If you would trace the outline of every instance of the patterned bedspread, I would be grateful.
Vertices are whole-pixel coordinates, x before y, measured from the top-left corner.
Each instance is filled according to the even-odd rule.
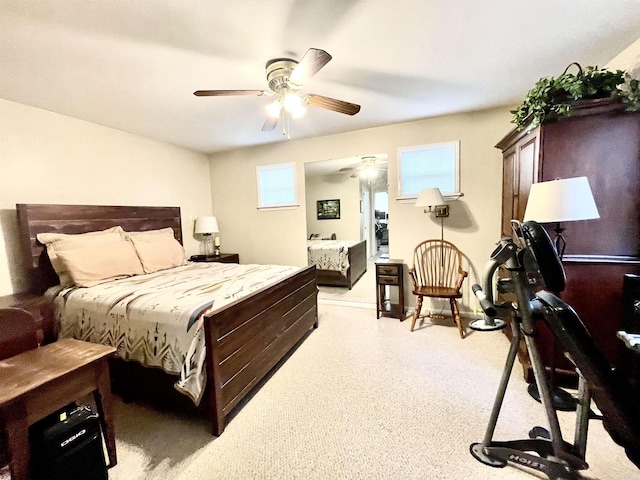
[[[325,240],[308,240],[308,265],[315,264],[318,269],[339,271],[345,276],[349,267],[348,253],[348,249],[358,243],[357,241]]]
[[[266,265],[244,265],[220,263],[191,263],[187,265],[145,275],[140,275],[87,288],[72,288],[52,287],[47,294],[54,295],[54,309],[60,337],[70,337],[116,347],[120,358],[139,362],[145,366],[162,368],[167,373],[180,375],[175,388],[187,395],[198,405],[202,397],[206,383],[206,358],[203,314],[215,311],[234,301],[299,271],[299,267]]]

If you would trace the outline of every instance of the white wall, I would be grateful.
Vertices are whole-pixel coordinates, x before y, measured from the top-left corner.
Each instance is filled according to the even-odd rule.
[[[307,236],[312,233],[335,233],[338,240],[360,240],[360,225],[361,221],[360,208],[360,191],[359,178],[352,178],[348,175],[323,175],[306,177],[305,188],[306,206]],[[340,219],[317,219],[317,200],[340,199]]]
[[[610,70],[614,70],[618,69],[625,70],[634,78],[640,79],[640,37],[637,40],[615,57],[607,63],[605,67]]]
[[[199,244],[191,235],[194,216],[210,213],[209,164],[207,156],[178,147],[42,110],[0,99],[0,296],[26,290],[24,267],[18,240],[15,203],[32,203],[179,206],[181,210],[185,249],[188,255],[198,252]]]
[[[440,237],[440,223],[410,203],[397,202],[397,147],[460,140],[461,172],[461,190],[465,196],[450,204],[451,216],[445,220],[445,238],[458,245],[470,261],[470,277],[463,305],[472,308],[476,302],[471,298],[469,286],[478,280],[490,253],[500,238],[502,155],[494,146],[513,127],[508,107],[495,109],[447,116],[306,140],[294,140],[270,145],[218,153],[211,156],[211,183],[213,212],[218,217],[225,250],[240,253],[242,263],[282,263],[302,266],[306,264],[306,217],[304,183],[304,162],[363,155],[369,152],[386,152],[389,157],[389,180],[390,256],[410,264],[413,247],[422,240]],[[297,161],[298,199],[302,207],[292,210],[260,213],[256,208],[255,166],[292,161]]]
[[[302,266],[306,264],[306,207],[303,158],[308,162],[363,155],[373,151],[389,154],[390,255],[410,265],[412,248],[421,240],[440,236],[439,223],[412,205],[397,202],[397,147],[456,140],[461,140],[461,189],[466,196],[451,204],[451,216],[445,220],[445,237],[457,244],[470,259],[471,267],[469,285],[475,281],[499,237],[501,200],[501,154],[493,145],[511,129],[509,108],[504,108],[454,115],[306,140],[299,140],[214,154],[209,157],[167,144],[0,99],[0,296],[26,289],[15,218],[15,203],[48,203],[142,205],[175,205],[181,207],[186,250],[189,255],[198,251],[199,243],[189,234],[195,215],[214,213],[219,222],[222,251],[239,252],[242,262],[290,264]],[[255,166],[290,161],[296,159],[299,209],[262,212],[257,210]],[[463,304],[468,304],[470,295],[466,295]]]

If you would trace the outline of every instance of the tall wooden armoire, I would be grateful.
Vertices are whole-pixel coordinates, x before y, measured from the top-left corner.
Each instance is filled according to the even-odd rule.
[[[574,308],[611,364],[621,370],[635,383],[640,381],[633,372],[639,370],[632,364],[638,362],[615,335],[623,323],[623,280],[625,274],[640,274],[640,112],[626,112],[623,104],[619,100],[603,99],[580,102],[572,116],[548,123],[531,130],[512,131],[495,146],[503,151],[502,236],[511,236],[510,219],[522,220],[531,185],[536,182],[583,176],[588,178],[601,219],[562,223],[567,244],[563,262],[567,278],[567,287],[560,297]],[[556,364],[559,380],[566,375],[565,380],[573,378],[573,369],[567,360],[557,355],[552,363],[552,338],[548,330],[542,328],[540,342],[541,353],[546,366]],[[527,381],[533,380],[526,352],[522,350],[519,355]],[[546,225],[553,240],[553,225]]]

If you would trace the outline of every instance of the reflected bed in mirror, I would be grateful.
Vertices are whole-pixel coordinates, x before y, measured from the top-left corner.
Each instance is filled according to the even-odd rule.
[[[364,275],[367,269],[367,254],[366,241],[354,241],[311,239],[307,241],[308,264],[316,266],[317,285],[337,286],[350,288]]]

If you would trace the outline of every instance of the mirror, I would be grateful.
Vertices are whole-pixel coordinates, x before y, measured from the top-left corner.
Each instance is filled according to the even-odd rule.
[[[368,258],[388,255],[388,178],[387,174],[388,158],[386,152],[352,157],[305,163],[305,181],[307,238],[313,233],[331,234],[335,233],[338,240],[367,240]],[[318,215],[318,205],[332,204],[333,200],[340,200],[340,219],[328,215]]]
[[[388,255],[389,248],[388,211],[388,154],[372,154],[361,156],[305,163],[305,184],[308,261],[316,265],[319,290],[319,299],[376,305],[375,260]],[[349,269],[344,271],[341,256],[347,254]],[[324,244],[323,238],[331,238],[333,233],[338,241]],[[311,234],[319,234],[319,239],[309,239]]]

